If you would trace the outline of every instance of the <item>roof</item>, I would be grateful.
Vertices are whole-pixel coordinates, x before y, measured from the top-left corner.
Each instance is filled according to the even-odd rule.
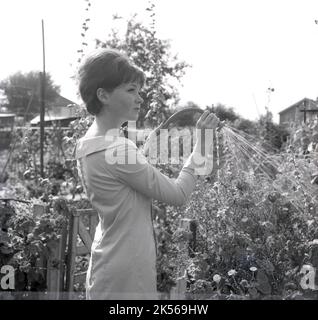
[[[302,106],[306,101],[307,103],[306,111],[307,110],[317,110],[318,113],[318,101],[315,101],[311,99],[305,98],[303,98],[303,99],[294,104],[283,110],[278,113],[280,114],[290,110],[291,109]]]
[[[70,100],[63,97],[59,95],[56,100],[47,107],[49,108],[46,108],[45,113],[44,121],[54,121],[68,119],[74,119],[78,117],[78,116],[76,112],[78,109],[78,105]],[[40,123],[40,115],[38,115],[30,121],[31,125],[35,125]]]
[[[0,118],[2,118],[15,117],[16,115],[17,114],[4,113],[0,113]]]
[[[45,114],[44,121],[54,121],[67,119],[74,118],[74,119],[78,117],[76,113],[76,106],[74,107],[55,107],[54,109],[50,110],[46,110]],[[40,115],[38,115],[29,122],[32,124],[36,124],[40,123]]]
[[[56,99],[52,102],[48,103],[48,107],[50,108],[51,107],[64,107],[71,104],[75,104],[76,105],[74,102],[60,95],[58,95]]]
[[[0,113],[0,129],[12,127],[14,123],[15,117],[17,115],[13,114],[5,113]]]

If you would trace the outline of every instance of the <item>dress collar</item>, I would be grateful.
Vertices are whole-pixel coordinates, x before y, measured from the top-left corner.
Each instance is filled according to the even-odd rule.
[[[82,137],[77,143],[75,153],[75,158],[78,159],[93,153],[104,150],[110,147],[114,147],[123,142],[129,142],[127,141],[129,140],[122,136],[116,136],[104,135],[106,136],[86,137]]]

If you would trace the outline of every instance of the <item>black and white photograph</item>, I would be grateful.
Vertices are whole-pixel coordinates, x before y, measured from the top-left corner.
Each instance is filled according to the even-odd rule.
[[[213,303],[222,303],[223,309],[234,300],[243,305],[252,301],[318,300],[318,72],[318,1],[314,0],[136,0],[132,1],[80,0],[0,0],[0,302],[62,301],[65,305],[93,300],[108,301],[103,310],[105,320],[113,317],[132,318],[161,315],[203,316],[212,315]]]

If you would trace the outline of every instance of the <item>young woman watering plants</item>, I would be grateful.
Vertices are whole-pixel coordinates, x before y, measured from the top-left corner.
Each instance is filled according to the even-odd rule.
[[[95,116],[95,120],[84,136],[77,142],[76,153],[80,174],[89,200],[98,213],[99,221],[92,246],[86,284],[86,299],[157,299],[156,288],[156,252],[151,213],[151,200],[155,199],[171,205],[180,206],[186,203],[195,187],[197,172],[200,168],[196,160],[201,157],[201,130],[218,128],[219,120],[215,115],[207,111],[202,114],[196,125],[197,139],[192,152],[176,179],[171,179],[152,166],[138,149],[135,143],[125,137],[119,129],[125,121],[136,121],[143,100],[139,94],[145,80],[143,72],[131,63],[127,57],[114,50],[103,49],[88,55],[79,69],[79,91],[89,113]]]

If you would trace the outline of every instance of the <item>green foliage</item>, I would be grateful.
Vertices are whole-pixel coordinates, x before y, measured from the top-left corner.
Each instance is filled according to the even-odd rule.
[[[247,119],[239,118],[234,121],[233,126],[240,131],[247,133],[248,135],[257,136],[258,132],[257,131],[257,124],[253,121]]]
[[[212,180],[199,178],[194,192],[189,203],[185,206],[178,209],[163,205],[162,210],[166,213],[155,220],[159,242],[158,277],[160,290],[168,292],[173,282],[180,276],[179,272],[185,267],[187,271],[187,298],[230,299],[291,299],[301,296],[314,297],[300,288],[300,271],[303,264],[313,264],[313,245],[318,237],[318,179],[318,163],[315,151],[303,155],[304,146],[298,144],[309,142],[297,136],[298,140],[290,141],[292,146],[275,156],[281,165],[275,178],[269,179],[260,172],[239,169],[237,158],[230,151],[223,147],[222,164]],[[179,221],[184,217],[197,220],[197,231],[194,250],[189,256],[188,244],[185,249],[180,249],[180,236],[177,236]],[[189,242],[191,235],[183,234],[183,241]],[[219,283],[213,279],[216,275],[220,277]]]
[[[274,149],[279,150],[286,141],[289,134],[287,130],[287,129],[280,125],[275,124],[273,121],[273,117],[271,112],[267,111],[267,113],[259,118],[258,123],[258,132],[261,138]],[[265,144],[263,147],[267,148],[266,147]]]
[[[192,117],[189,117],[188,113],[180,117],[177,121],[176,120],[173,124],[174,127],[195,127],[196,123],[199,118],[201,114],[199,112]],[[177,108],[172,109],[172,113],[174,113],[182,110],[188,108],[196,108],[199,110],[201,110],[201,108],[196,104],[192,102],[187,102],[184,106],[180,107],[175,107]]]
[[[222,121],[224,121],[226,120],[230,122],[234,122],[236,120],[240,118],[230,106],[230,108],[225,106],[221,104],[217,104],[216,106],[208,107],[208,109],[214,113],[215,113],[218,118]]]
[[[81,194],[83,190],[77,173],[76,162],[74,159],[74,149],[76,142],[92,121],[91,117],[83,117],[72,122],[67,130],[61,128],[53,125],[53,130],[45,130],[44,149],[44,176],[41,178],[40,165],[40,146],[39,131],[35,129],[19,130],[15,131],[13,139],[11,156],[8,171],[11,178],[10,183],[14,184],[18,181],[23,184],[27,191],[26,197],[39,199],[45,202],[49,202],[53,197],[63,195],[61,196],[71,195],[73,199],[76,194]]]
[[[40,215],[35,215],[33,205],[37,203],[33,200],[30,204],[26,204],[17,202],[13,202],[10,204],[0,204],[0,265],[11,265],[15,270],[15,287],[14,291],[45,291],[46,287],[46,267],[42,259],[47,259],[56,246],[61,235],[61,231],[66,222],[66,215],[60,210],[58,201],[50,203],[51,207],[48,211]]]
[[[237,169],[239,160],[227,149],[224,141],[220,140],[220,150],[221,164],[218,171],[207,177],[200,177],[188,205],[178,208],[155,202],[156,207],[154,221],[158,247],[157,269],[158,273],[158,291],[169,292],[176,283],[183,268],[187,270],[187,298],[192,299],[200,298],[219,299],[291,299],[299,292],[303,292],[299,285],[300,269],[303,264],[308,263],[313,251],[312,243],[318,238],[317,197],[318,192],[317,124],[313,123],[293,130],[290,135],[289,146],[278,154],[272,156],[282,164],[274,178],[269,180],[260,173]],[[61,188],[56,194],[52,189],[54,183],[64,186],[66,182],[70,184],[67,194],[74,194],[82,191],[80,183],[76,177],[75,163],[71,160],[74,143],[86,130],[92,119],[83,117],[71,123],[70,131],[63,134],[62,145],[63,151],[58,159],[53,157],[58,153],[54,147],[59,136],[58,130],[46,137],[48,145],[46,150],[53,162],[46,166],[46,179],[42,179],[35,168],[33,156],[37,151],[38,138],[35,131],[25,132],[21,139],[17,153],[13,155],[14,163],[25,164],[26,174],[20,177],[28,189],[27,197],[38,197],[51,206],[56,196],[63,194]],[[20,250],[20,260],[14,260],[19,269],[31,271],[35,263],[29,252],[36,249],[26,241],[33,233],[36,237],[35,241],[45,241],[51,237],[55,238],[55,232],[45,223],[51,219],[61,219],[56,216],[42,216],[43,222],[37,225],[45,228],[40,232],[36,231],[36,221],[32,218],[30,209],[14,208],[18,215],[11,225],[14,235],[11,240],[6,218],[1,222],[5,227],[1,234],[2,240],[3,260],[13,258],[11,249]],[[196,240],[187,232],[180,232],[179,225],[180,219],[187,217],[196,221]],[[21,287],[43,289],[44,280],[37,279],[32,286],[28,279],[29,272],[22,271],[19,276]],[[172,178],[176,177],[181,167],[177,165],[158,164],[157,168]],[[86,259],[77,262],[77,268],[84,271],[87,266]],[[15,214],[6,212],[2,217],[9,217]],[[219,282],[213,280],[217,274],[221,278]],[[45,245],[37,248],[45,251]],[[14,243],[8,247],[3,243]],[[312,186],[308,194],[308,185]]]
[[[221,163],[209,177],[200,177],[188,204],[177,208],[155,201],[154,224],[157,239],[158,257],[157,261],[158,291],[169,292],[186,269],[187,298],[230,299],[291,299],[299,293],[305,294],[299,284],[301,265],[311,263],[315,255],[315,244],[318,237],[318,163],[317,159],[318,145],[318,126],[316,122],[286,131],[273,122],[269,112],[257,122],[242,119],[230,108],[219,105],[213,108],[219,118],[240,130],[242,135],[253,138],[253,147],[267,146],[271,152],[274,147],[277,152],[272,156],[281,164],[271,179],[266,178],[261,172],[248,167],[250,159],[239,159],[226,145],[220,136],[219,152]],[[30,205],[15,204],[10,206],[0,205],[0,264],[10,264],[16,266],[18,290],[45,290],[45,275],[38,270],[40,257],[48,255],[58,240],[65,218],[61,212],[64,206],[55,199],[60,195],[73,197],[84,192],[78,177],[73,154],[75,143],[86,131],[93,119],[84,110],[80,110],[82,117],[71,123],[69,130],[63,132],[57,127],[45,136],[45,177],[39,177],[39,133],[33,130],[16,132],[15,146],[10,165],[10,182],[16,190],[17,197],[32,199]],[[177,94],[174,88],[167,84],[171,78],[180,80],[187,65],[170,57],[168,42],[158,39],[153,26],[149,28],[138,22],[135,17],[128,21],[126,36],[122,40],[115,30],[107,42],[97,41],[97,46],[117,48],[126,52],[135,63],[145,71],[148,78],[143,95],[145,100],[138,124],[143,127],[146,114],[149,124],[155,125],[165,119],[172,110],[176,111]],[[158,163],[157,168],[172,178],[176,178],[182,166]],[[179,225],[182,218],[195,220],[196,238],[192,233],[180,230]],[[33,215],[33,206],[37,201],[35,197],[48,205],[49,210],[39,217]],[[77,262],[76,270],[87,271],[87,258]],[[182,119],[180,126],[193,125],[193,119]],[[147,9],[154,17],[154,6]],[[241,163],[246,164],[246,171],[239,168]],[[283,145],[288,132],[290,138]],[[193,102],[186,106],[194,106]]]
[[[32,116],[40,111],[41,95],[41,85],[40,72],[36,71],[30,71],[32,72],[24,73],[18,72],[9,76],[9,77],[5,79],[0,82],[0,89],[2,89],[7,98],[8,102],[7,106],[8,110],[15,113],[20,116],[24,116],[27,111],[27,119],[30,119]],[[58,86],[54,84],[50,74],[48,72],[46,75],[46,87],[45,89],[46,103],[54,101],[58,94],[60,90]]]
[[[288,130],[290,137],[289,136],[290,143],[293,147],[296,152],[299,153],[318,152],[318,119],[307,123],[303,123],[297,127],[293,127]]]
[[[108,36],[107,41],[96,40],[96,46],[106,48],[114,48],[124,52],[140,68],[145,72],[147,79],[141,95],[144,101],[141,107],[137,123],[137,127],[142,127],[145,125],[153,127],[157,125],[166,119],[171,115],[170,109],[176,106],[178,102],[178,93],[173,83],[179,82],[189,65],[183,61],[179,61],[176,55],[172,56],[170,50],[170,44],[168,40],[163,40],[157,37],[155,29],[155,18],[154,3],[147,10],[152,20],[151,26],[147,26],[142,23],[137,21],[136,15],[127,22],[127,29],[124,37],[120,37],[117,31],[113,29],[112,34]],[[114,24],[120,18],[114,17]]]

